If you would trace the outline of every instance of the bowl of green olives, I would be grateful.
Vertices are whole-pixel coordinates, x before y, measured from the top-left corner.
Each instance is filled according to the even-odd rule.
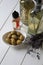
[[[25,36],[23,32],[19,31],[14,31],[16,30],[8,32],[3,35],[3,40],[6,44],[16,46],[22,44],[24,41],[26,36]]]

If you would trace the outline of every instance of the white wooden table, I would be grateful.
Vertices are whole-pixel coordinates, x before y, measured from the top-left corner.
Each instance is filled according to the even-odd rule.
[[[43,49],[41,49],[41,59],[39,60],[37,58],[32,57],[31,55],[28,54],[26,55],[27,52],[27,47],[29,46],[25,44],[21,45],[20,47],[10,47],[10,46],[8,46],[7,44],[5,44],[5,42],[3,42],[2,38],[3,34],[5,34],[6,32],[11,31],[13,28],[12,28],[12,22],[11,21],[12,21],[12,13],[14,10],[17,10],[20,13],[19,5],[20,6],[19,2],[17,3],[18,0],[0,0],[0,65],[43,65]],[[16,4],[18,5],[16,6]],[[15,6],[16,6],[16,7]],[[25,55],[26,55],[26,56]]]

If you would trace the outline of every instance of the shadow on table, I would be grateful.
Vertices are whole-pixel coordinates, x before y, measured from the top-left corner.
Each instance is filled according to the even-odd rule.
[[[30,44],[25,43],[20,45],[14,46],[12,46],[13,49],[20,50],[27,49],[29,45]]]

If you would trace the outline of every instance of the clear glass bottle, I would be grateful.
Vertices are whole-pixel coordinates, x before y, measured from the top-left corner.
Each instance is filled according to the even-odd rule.
[[[20,11],[21,19],[24,24],[28,26],[28,33],[32,34],[36,34],[40,26],[42,17],[43,17],[43,10],[41,11],[40,11],[41,7],[41,0],[20,0]],[[36,11],[37,12],[36,14],[37,15],[31,16],[31,12],[34,8]],[[36,5],[34,2],[32,1],[36,1]],[[38,11],[39,11],[38,13],[37,10]],[[37,8],[35,8],[35,7],[36,7]]]
[[[28,25],[28,33],[32,34],[36,34],[42,32],[40,28],[40,30],[39,29],[41,26],[42,22],[43,23],[42,19],[43,15],[43,10],[38,12],[36,15],[32,16],[31,16],[30,12],[31,14],[31,9],[29,12],[30,15]]]
[[[29,12],[30,16],[30,21],[31,19],[30,23],[31,22],[30,26],[28,22],[28,27],[29,25],[28,29],[29,27],[28,32],[34,33],[32,34],[37,34],[39,31],[38,31],[41,26],[42,28],[43,25],[41,25],[42,21],[41,20],[43,16],[43,9],[41,9],[42,5],[42,0],[34,0],[35,7],[34,7],[32,11]],[[40,31],[40,32],[42,32],[41,28]]]
[[[34,6],[34,4],[32,0],[20,0],[20,15],[22,22],[26,25],[28,25],[29,20],[28,22],[29,18],[28,20],[29,16],[28,18],[29,10],[32,9]]]

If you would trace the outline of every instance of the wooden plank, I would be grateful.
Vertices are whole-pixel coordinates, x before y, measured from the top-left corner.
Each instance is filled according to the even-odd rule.
[[[10,14],[17,3],[18,0],[14,1],[16,0],[5,0],[1,3],[0,8],[0,30],[2,26],[8,17],[9,15]]]
[[[4,43],[6,42],[3,42],[2,37],[6,32],[13,30],[12,21],[12,13],[11,15],[8,19],[0,32],[0,44],[1,42],[0,47],[0,63],[1,63],[4,56],[6,52],[9,47],[9,46]],[[19,13],[19,3],[16,8],[13,10],[17,10]]]
[[[0,0],[0,5],[3,1],[4,0]]]
[[[11,17],[10,17],[10,20],[6,22],[5,26],[3,27],[3,29],[0,31],[0,63],[9,46],[5,44],[5,42],[3,42],[2,37],[7,32],[11,30],[12,30],[12,25],[9,24],[11,22]],[[8,24],[9,24],[9,25]]]
[[[8,21],[6,23],[0,32],[0,35],[1,37],[0,37],[0,40],[1,40],[0,42],[1,44],[0,44],[0,47],[1,49],[0,49],[0,63],[2,60],[3,59],[3,62],[1,63],[2,65],[11,65],[14,64],[14,65],[20,65],[21,62],[21,63],[24,56],[27,50],[27,45],[23,45],[19,47],[12,47],[9,50],[6,56],[5,56],[5,58],[3,59],[3,57],[7,50],[10,47],[7,45],[2,41],[2,36],[3,36],[3,34],[5,34],[6,32],[13,30],[12,22],[11,21],[12,21],[12,15],[9,17]],[[18,11],[19,9],[18,7],[15,9],[16,10]],[[3,52],[1,53],[1,51]],[[5,60],[7,61],[5,62]],[[10,59],[8,60],[8,59]],[[10,60],[12,60],[10,61]],[[17,8],[18,8],[18,9]],[[2,35],[1,35],[2,34]],[[3,50],[4,49],[4,50]],[[3,54],[3,55],[2,54]],[[8,63],[8,64],[7,64]]]
[[[38,60],[38,59],[34,53],[30,55],[28,53],[26,56],[22,65],[43,65],[43,50],[42,52],[43,49],[41,49],[40,54],[40,60]]]
[[[2,65],[20,65],[27,51],[27,46],[25,45],[23,45],[19,47],[11,47],[8,52],[3,61],[1,64]]]
[[[27,45],[23,44],[25,45],[21,45],[16,47],[11,47],[8,52],[3,61],[1,64],[2,65],[13,65],[11,64],[16,65],[20,65],[20,63],[21,63],[24,56],[27,51]],[[0,37],[1,35],[0,40],[1,40],[0,43],[1,43],[0,46],[0,63],[1,61],[2,60],[4,55],[6,51],[9,47],[9,46],[4,43],[2,39],[3,34],[4,34],[9,31],[13,30],[12,24],[11,20],[12,22],[12,16],[10,16],[8,20],[2,29],[0,33]],[[6,61],[5,62],[5,60],[6,60]]]
[[[10,65],[11,64],[12,65],[12,63],[16,65],[20,65],[20,63],[22,62],[22,60],[27,50],[27,45],[22,45],[23,46],[17,47],[16,49],[15,47],[12,48],[12,47],[9,49],[9,51],[5,57],[5,59],[3,59],[4,56],[9,47],[9,46],[5,44],[5,42],[3,42],[2,38],[3,34],[5,34],[6,32],[13,30],[12,23],[11,21],[12,21],[12,15],[9,17],[8,21],[6,23],[0,32],[0,39],[1,41],[0,42],[1,44],[0,44],[0,65],[2,63],[2,65],[6,65],[7,64],[7,65]],[[19,11],[19,6],[17,8],[15,8],[15,10]],[[9,56],[12,58],[9,58]],[[9,59],[9,62],[8,62],[8,59]],[[5,62],[6,59],[7,61]],[[10,54],[12,54],[10,55]],[[12,60],[10,61],[10,60]],[[10,63],[10,62],[12,62]],[[8,64],[7,63],[8,63]]]
[[[39,61],[41,60],[37,60],[39,59],[32,57],[35,55],[32,56],[28,54],[27,54],[22,65],[41,65],[43,64]]]

